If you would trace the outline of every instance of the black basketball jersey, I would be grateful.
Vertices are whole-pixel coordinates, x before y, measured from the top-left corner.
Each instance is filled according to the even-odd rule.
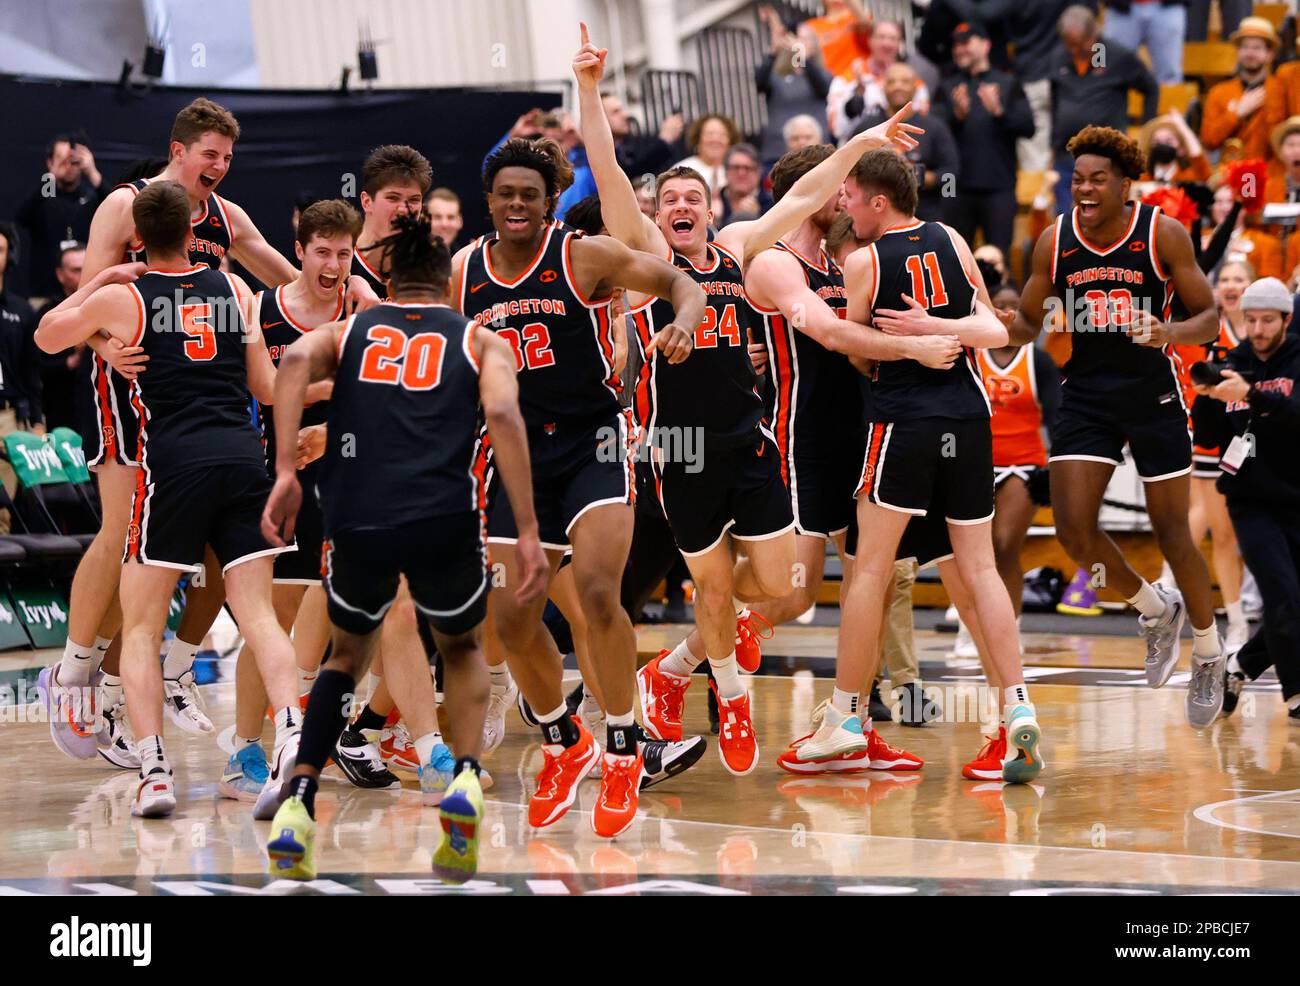
[[[845,437],[862,435],[862,406],[859,373],[844,355],[827,349],[809,335],[799,330],[777,309],[766,310],[751,301],[757,319],[761,320],[769,354],[769,374],[772,385],[766,393],[766,416],[784,447],[813,454],[834,453],[841,448]],[[781,240],[773,248],[786,252],[800,264],[809,288],[841,318],[846,318],[847,300],[842,271],[822,249],[815,261],[805,257]]]
[[[459,288],[460,311],[481,325],[492,328],[512,345],[519,371],[519,404],[530,431],[559,421],[611,417],[619,412],[618,395],[621,386],[613,360],[613,343],[608,298],[586,299],[573,279],[570,258],[571,244],[582,235],[553,223],[547,227],[535,258],[515,280],[507,281],[493,271],[489,249],[498,238],[495,234],[476,240],[464,262]]]
[[[230,276],[202,264],[180,271],[148,270],[130,285],[139,305],[140,325],[135,342],[149,358],[148,367],[131,385],[132,404],[140,422],[138,451],[146,482],[195,467],[249,462],[260,466],[264,461],[262,444],[248,414],[245,327],[236,290]]]
[[[194,264],[205,264],[215,270],[230,247],[231,241],[231,227],[224,202],[213,192],[204,204],[199,216],[191,220],[192,230],[188,248],[190,262]],[[148,262],[143,243],[137,239],[127,246],[126,262]],[[147,186],[150,180],[138,179],[130,183],[119,186],[129,188],[136,195]]]
[[[744,292],[740,261],[723,248],[709,242],[706,266],[698,269],[688,258],[674,251],[670,261],[698,283],[708,297],[704,321],[694,329],[693,350],[683,362],[670,364],[658,354],[648,361],[644,357],[655,332],[674,321],[674,310],[668,299],[651,298],[632,312],[642,362],[634,404],[639,422],[648,432],[653,428],[703,428],[706,440],[718,445],[741,445],[753,440],[763,414],[763,403],[755,388],[756,378],[748,353],[748,332],[752,311]]]
[[[482,507],[482,478],[474,469],[480,405],[478,367],[469,345],[475,326],[444,305],[387,302],[350,317],[342,331],[333,397],[330,403],[327,444],[317,485],[327,534],[367,528],[389,528]]]
[[[258,294],[258,313],[261,330],[272,362],[278,367],[285,350],[314,327],[303,324],[294,319],[283,299],[284,285]],[[259,404],[261,425],[266,447],[267,461],[273,468],[275,460],[275,429],[272,406]],[[329,401],[319,401],[303,409],[301,423],[303,427],[325,423],[328,417]],[[337,321],[343,313],[343,298],[341,292],[335,312],[326,321]]]
[[[387,299],[387,284],[376,269],[365,260],[360,250],[354,250],[351,267],[350,275],[362,277],[371,287],[379,299]]]
[[[1126,335],[1134,309],[1141,309],[1163,320],[1169,317],[1173,300],[1173,284],[1159,262],[1156,247],[1160,209],[1147,204],[1133,204],[1129,225],[1119,240],[1103,248],[1088,242],[1078,224],[1077,209],[1056,218],[1050,281],[1062,302],[1072,343],[1071,357],[1064,367],[1064,390],[1118,400],[1180,398],[1177,368],[1172,347],[1152,348],[1137,344]]]
[[[958,319],[971,315],[975,309],[976,293],[950,233],[942,224],[916,220],[888,229],[868,248],[874,254],[876,278],[871,290],[869,310],[907,310],[904,293],[923,305],[936,317]],[[884,422],[930,417],[961,419],[990,417],[991,409],[978,372],[973,350],[965,347],[955,364],[945,371],[931,368],[911,359],[880,361],[870,379],[863,382],[864,408],[871,421]]]

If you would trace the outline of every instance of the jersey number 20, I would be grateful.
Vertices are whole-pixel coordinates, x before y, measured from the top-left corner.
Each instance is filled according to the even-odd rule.
[[[428,332],[409,337],[399,330],[389,326],[377,325],[371,327],[367,334],[368,344],[364,352],[359,376],[362,381],[401,386],[408,390],[423,391],[434,389],[440,381],[446,341],[440,333]]]

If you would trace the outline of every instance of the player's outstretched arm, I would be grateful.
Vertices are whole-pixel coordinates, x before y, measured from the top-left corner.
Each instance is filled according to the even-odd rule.
[[[584,22],[580,25],[581,47],[573,61],[573,71],[578,83],[582,139],[601,202],[601,215],[609,234],[632,249],[667,256],[666,241],[654,222],[641,212],[632,184],[618,163],[613,138],[599,92],[607,50],[598,48],[590,42],[587,26]]]
[[[1048,299],[1053,297],[1054,289],[1051,279],[1051,266],[1054,247],[1054,227],[1050,227],[1041,233],[1034,249],[1031,262],[1031,274],[1022,291],[1019,308],[1008,334],[1010,345],[1024,345],[1034,342],[1052,314],[1047,310]],[[1061,328],[1068,330],[1068,325]]]
[[[266,286],[271,287],[289,283],[297,277],[298,271],[283,255],[268,243],[242,207],[223,199],[231,225],[230,255]]]
[[[729,224],[718,233],[718,241],[741,258],[742,266],[753,257],[770,246],[824,206],[832,195],[836,194],[851,170],[864,153],[889,146],[904,152],[918,145],[912,134],[924,133],[923,129],[904,122],[912,113],[910,101],[888,120],[853,137],[824,161],[798,179],[781,200],[757,220]]]
[[[525,604],[537,600],[546,588],[549,563],[540,545],[538,522],[535,514],[529,453],[525,425],[519,409],[516,360],[508,344],[491,331],[477,331],[474,322],[465,330],[471,334],[470,346],[478,359],[480,399],[493,449],[494,461],[501,475],[517,526],[516,559],[522,575],[522,583],[515,589],[518,601]]]
[[[690,354],[695,328],[704,321],[707,296],[694,280],[671,264],[647,253],[634,251],[608,236],[578,239],[572,246],[575,266],[584,282],[614,290],[620,287],[670,300],[674,311],[674,322],[657,330],[645,358],[650,359],[655,351],[661,351],[671,364],[680,362]]]
[[[949,333],[937,344],[923,343],[915,346],[907,336],[890,336],[871,326],[841,318],[809,287],[798,262],[786,251],[768,250],[755,257],[745,275],[746,292],[757,304],[778,309],[790,324],[829,350],[860,359],[883,360],[930,357],[932,349],[934,358],[954,360],[961,349],[957,339]]]
[[[938,369],[948,369],[958,357],[961,347],[954,335],[887,335],[874,328],[871,307],[879,277],[874,249],[860,249],[849,255],[844,266],[845,285],[849,301],[846,312],[849,324],[859,324],[876,334],[873,338],[881,354],[866,356],[848,354],[851,363],[862,373],[870,374],[877,362],[901,359],[912,359],[926,366]]]
[[[140,319],[139,307],[131,292],[123,286],[135,280],[146,266],[141,263],[119,265],[102,270],[43,317],[34,334],[34,342],[44,352],[54,354],[97,336],[101,328],[107,329],[122,341],[132,341]]]
[[[110,193],[99,206],[94,213],[88,234],[81,283],[86,284],[102,271],[120,264],[134,233],[134,221],[132,217],[132,203],[135,195],[128,189],[120,188]]]
[[[332,380],[338,367],[338,344],[345,322],[335,321],[319,327],[304,335],[286,349],[274,374],[273,391],[270,402],[275,408],[274,421],[276,432],[276,477],[296,472],[296,461],[302,413],[309,386],[318,381]]]

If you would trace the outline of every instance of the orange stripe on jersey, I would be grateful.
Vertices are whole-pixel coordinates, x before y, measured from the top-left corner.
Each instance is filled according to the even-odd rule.
[[[146,318],[144,302],[139,290],[134,284],[128,284],[137,307],[138,323],[136,331],[133,336],[130,345],[135,346],[139,346],[143,338],[146,324]]]
[[[109,365],[97,355],[92,354],[95,364],[96,388],[101,426],[101,437],[103,445],[103,461],[109,461],[116,458],[118,451],[118,437],[113,415],[110,392]]]
[[[611,295],[602,299],[590,300],[583,294],[578,284],[570,258],[570,251],[572,243],[578,238],[574,235],[568,235],[564,242],[562,252],[562,262],[567,280],[570,288],[581,303],[590,308],[600,305],[607,304],[612,300],[613,296]]]
[[[977,373],[988,396],[992,411],[991,426],[994,466],[1031,465],[1045,466],[1047,462],[1046,451],[1041,435],[1042,413],[1034,390],[1032,346],[1024,346],[1006,367],[999,367],[984,349],[975,351]]]
[[[648,423],[651,411],[650,404],[649,382],[651,373],[651,366],[649,358],[643,358],[639,367],[635,395],[635,407],[638,421],[644,426]],[[647,313],[648,307],[633,313],[632,318],[643,356],[647,353],[650,343],[650,337]]]
[[[771,320],[775,363],[780,384],[778,397],[777,418],[774,429],[780,456],[780,469],[783,482],[788,489],[790,484],[789,463],[790,448],[789,433],[794,380],[793,356],[791,352],[791,342],[786,322],[782,316],[773,316]]]
[[[481,511],[485,510],[487,505],[487,487],[486,474],[491,448],[491,439],[485,428],[479,439],[478,448],[471,471],[475,479],[478,493],[477,498],[477,508]]]
[[[135,559],[139,557],[142,515],[147,493],[143,470],[137,470],[137,481],[135,490],[133,491],[131,521],[128,529],[127,552],[128,559]]]
[[[868,492],[874,479],[880,456],[883,443],[886,425],[878,423],[872,425],[868,438],[867,449],[863,470],[856,493],[860,494]]]
[[[1157,244],[1157,240],[1161,210],[1156,206],[1153,210],[1153,215],[1149,232],[1149,243],[1150,259],[1156,274],[1163,281],[1168,280],[1168,275],[1161,263]]]
[[[592,309],[596,313],[597,325],[597,340],[603,359],[610,368],[610,374],[603,382],[616,393],[620,393],[622,389],[622,382],[614,365],[614,351],[612,335],[612,326],[608,304],[606,306]]]

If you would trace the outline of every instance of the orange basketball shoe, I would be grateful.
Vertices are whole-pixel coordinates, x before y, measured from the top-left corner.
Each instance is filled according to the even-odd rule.
[[[747,609],[738,616],[735,643],[735,652],[738,666],[743,672],[752,674],[759,668],[762,655],[759,641],[771,638],[775,634],[772,625],[761,614]]]
[[[536,790],[529,802],[528,813],[530,827],[540,828],[552,824],[565,814],[576,797],[579,783],[590,773],[600,756],[600,745],[579,720],[575,719],[579,730],[579,741],[568,748],[555,744],[543,745],[544,763],[538,775]]]
[[[759,750],[751,718],[750,696],[748,692],[737,698],[723,699],[717,692],[716,684],[710,679],[710,685],[718,701],[720,723],[719,750],[725,769],[737,776],[744,776],[750,773],[757,767],[759,760]]]
[[[962,773],[967,779],[978,780],[994,780],[1001,781],[1003,777],[1003,764],[1007,756],[1008,746],[1006,729],[1004,725],[999,725],[997,736],[985,736],[987,741],[975,758],[963,767]]]
[[[597,800],[592,812],[592,828],[597,835],[606,838],[613,838],[625,831],[635,819],[639,800],[639,786],[643,768],[643,759],[639,752],[635,757],[605,754],[602,760],[603,769]]]
[[[660,670],[660,664],[671,652],[665,649],[655,658],[637,672],[636,678],[638,691],[644,713],[644,725],[647,732],[656,739],[672,742],[680,741],[682,737],[682,723],[685,691],[690,687],[690,679],[668,674]]]

